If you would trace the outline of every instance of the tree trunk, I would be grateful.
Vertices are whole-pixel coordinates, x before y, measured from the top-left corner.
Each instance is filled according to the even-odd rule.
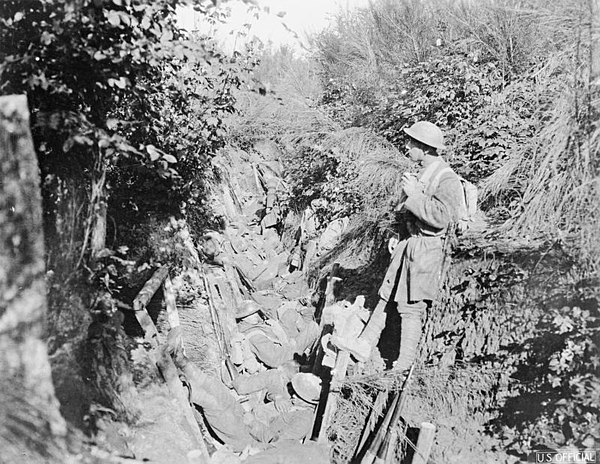
[[[106,178],[107,172],[106,161],[100,149],[98,148],[95,157],[94,168],[91,179],[91,188],[89,202],[89,209],[79,263],[81,263],[88,248],[92,259],[96,258],[99,252],[105,248],[106,236],[107,204],[107,199]]]
[[[0,448],[3,462],[59,462],[64,459],[64,444],[66,436],[66,425],[60,413],[52,381],[46,345],[41,339],[46,317],[46,304],[44,250],[39,171],[29,128],[29,115],[25,96],[0,96],[0,362]]]
[[[94,213],[93,227],[91,237],[91,252],[93,257],[97,256],[99,252],[106,248],[106,235],[107,213],[107,202],[101,199],[98,204]]]

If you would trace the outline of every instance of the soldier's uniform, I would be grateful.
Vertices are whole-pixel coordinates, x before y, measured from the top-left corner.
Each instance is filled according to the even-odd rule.
[[[427,308],[436,297],[439,290],[444,256],[443,244],[448,228],[458,217],[463,201],[462,187],[458,176],[440,159],[423,170],[419,177],[422,187],[422,191],[407,198],[403,207],[408,213],[408,227],[410,236],[398,244],[392,253],[391,262],[379,291],[380,299],[396,302],[401,319],[401,354],[396,366],[400,370],[408,369],[413,361]]]

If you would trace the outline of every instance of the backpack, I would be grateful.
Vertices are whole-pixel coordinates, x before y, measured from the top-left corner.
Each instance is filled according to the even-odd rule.
[[[467,180],[457,174],[456,174],[461,184],[463,194],[462,197],[462,204],[460,208],[457,223],[457,233],[461,234],[467,231],[471,226],[475,219],[478,203],[478,190],[476,186]],[[437,186],[442,175],[447,172],[454,172],[448,165],[438,172],[432,182]]]

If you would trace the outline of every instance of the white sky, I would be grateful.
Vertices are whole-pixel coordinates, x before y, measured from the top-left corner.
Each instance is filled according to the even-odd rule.
[[[231,15],[226,25],[219,27],[215,34],[219,41],[224,43],[226,47],[230,52],[235,44],[239,46],[244,40],[240,38],[235,39],[236,33],[244,31],[244,24],[250,24],[249,38],[255,35],[266,44],[270,42],[276,47],[286,44],[301,52],[302,45],[306,45],[306,35],[323,30],[333,15],[342,9],[350,9],[367,6],[370,0],[255,0],[260,9],[258,21],[254,16],[256,9],[249,11],[250,5],[238,0],[231,0],[222,4],[223,7],[231,9]],[[181,26],[189,30],[198,29],[204,32],[208,32],[210,27],[202,22],[201,15],[190,8],[179,11],[178,20]]]

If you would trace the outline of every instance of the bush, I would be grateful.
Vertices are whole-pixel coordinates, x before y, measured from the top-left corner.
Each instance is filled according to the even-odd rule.
[[[129,191],[110,206],[145,210],[147,191],[155,192],[153,207],[160,209],[156,200],[163,199],[163,209],[170,214],[177,213],[184,199],[192,207],[201,202],[206,192],[205,179],[211,179],[210,159],[223,144],[225,134],[223,118],[234,110],[231,88],[239,85],[245,64],[226,59],[205,40],[190,41],[175,24],[175,1],[122,0],[66,1],[57,6],[49,0],[31,0],[25,5],[17,1],[2,2],[0,9],[2,52],[0,70],[0,87],[4,93],[24,93],[28,95],[32,117],[32,130],[42,172],[46,219],[46,238],[51,242],[60,236],[62,205],[72,200],[77,213],[71,215],[78,250],[68,268],[80,263],[91,245],[94,230],[103,227],[102,214],[113,186],[118,194]]]

